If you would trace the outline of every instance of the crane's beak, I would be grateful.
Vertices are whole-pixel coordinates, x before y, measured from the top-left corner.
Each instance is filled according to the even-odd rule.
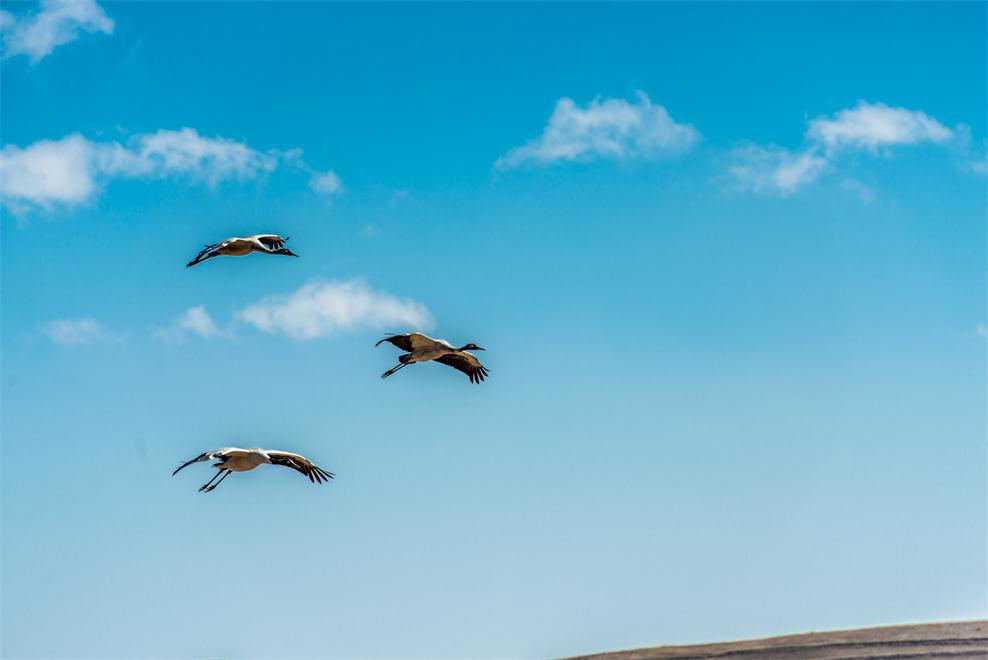
[[[286,254],[291,256],[298,257],[299,257],[299,255],[291,251],[286,249],[287,250]]]
[[[480,351],[487,350],[478,346],[473,350],[482,350]]]

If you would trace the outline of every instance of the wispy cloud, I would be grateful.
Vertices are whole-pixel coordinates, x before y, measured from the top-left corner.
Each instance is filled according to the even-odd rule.
[[[807,138],[822,145],[828,152],[854,148],[876,151],[881,147],[900,145],[912,145],[924,142],[944,143],[954,139],[954,131],[922,111],[891,107],[883,103],[870,103],[861,100],[856,107],[839,111],[832,118],[822,117],[812,120],[807,130]]]
[[[326,172],[313,172],[310,179],[310,186],[316,192],[328,198],[339,195],[343,193],[343,187],[341,179],[331,170]]]
[[[182,341],[185,337],[192,335],[207,339],[230,334],[218,327],[204,306],[196,306],[188,309],[178,316],[169,328],[158,330],[155,334],[161,338],[170,341]]]
[[[968,172],[980,175],[984,175],[988,174],[988,139],[982,141],[980,148],[972,147],[972,141],[970,135],[970,130],[967,126],[963,126],[961,131],[963,146],[962,144],[961,168]]]
[[[871,204],[875,202],[877,198],[875,191],[869,186],[855,179],[848,178],[841,181],[840,186],[843,189],[856,195],[861,202],[865,204]]]
[[[523,146],[513,148],[495,162],[495,169],[508,169],[527,164],[538,165],[549,165],[562,161],[587,161],[597,158],[652,158],[665,153],[678,153],[688,150],[701,136],[692,125],[677,123],[661,105],[653,105],[646,94],[638,91],[636,103],[620,99],[595,99],[583,108],[567,97],[558,101],[543,133]]]
[[[126,147],[117,143],[93,144],[98,167],[109,175],[160,178],[172,175],[188,176],[192,179],[214,185],[226,179],[246,180],[276,169],[278,161],[275,156],[257,151],[240,142],[220,137],[203,137],[192,127],[178,130],[160,130],[155,133],[134,136]]]
[[[32,210],[48,210],[57,205],[78,205],[90,200],[113,178],[135,178],[156,179],[178,177],[212,186],[226,180],[249,180],[275,170],[283,160],[300,161],[301,150],[261,152],[237,141],[221,137],[207,137],[190,128],[135,135],[124,144],[115,141],[95,142],[75,133],[58,140],[42,140],[25,147],[6,145],[0,150],[0,193],[4,206],[17,214]],[[330,171],[338,189],[342,189],[337,176]]]
[[[22,149],[13,145],[6,145],[0,152],[0,199],[8,209],[19,212],[35,206],[47,209],[56,204],[78,204],[87,200],[95,193],[97,169],[94,161],[92,143],[76,133],[57,141],[43,140]]]
[[[36,63],[51,53],[56,47],[78,39],[82,32],[112,34],[114,29],[114,22],[94,0],[42,0],[38,11],[18,16],[0,10],[0,33],[2,33],[4,57],[27,55],[32,63]]]
[[[734,149],[731,154],[733,163],[728,168],[729,173],[738,188],[757,193],[766,193],[786,196],[791,194],[801,187],[817,179],[827,166],[827,160],[811,151],[793,152],[771,145],[766,147],[754,144],[747,144]]]
[[[115,339],[114,335],[109,332],[98,322],[91,318],[83,318],[71,320],[54,320],[47,323],[42,326],[43,331],[54,343],[65,346],[75,346],[93,343],[111,341]]]
[[[757,193],[788,195],[819,178],[826,171],[837,171],[837,163],[843,152],[854,150],[876,152],[893,147],[929,143],[957,146],[966,134],[961,125],[952,130],[922,111],[891,107],[885,104],[860,101],[855,107],[839,111],[831,117],[819,117],[808,122],[803,148],[792,151],[772,145],[765,146],[746,144],[734,149],[728,171],[738,188]],[[856,193],[864,203],[872,203],[876,197],[875,191],[854,179],[843,179],[841,187]]]
[[[283,333],[297,340],[308,340],[366,327],[371,328],[395,327],[402,328],[426,328],[432,326],[433,318],[425,306],[411,299],[401,299],[387,293],[373,290],[363,280],[327,281],[318,280],[307,283],[293,293],[269,296],[245,308],[237,315],[239,319],[269,333]]]

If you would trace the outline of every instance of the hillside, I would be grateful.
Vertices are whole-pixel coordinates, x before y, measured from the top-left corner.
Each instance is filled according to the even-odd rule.
[[[724,658],[751,660],[774,659],[848,660],[862,658],[894,658],[898,660],[928,658],[948,658],[958,660],[986,660],[988,656],[988,621],[960,622],[906,625],[825,632],[816,632],[759,639],[685,646],[664,646],[580,656],[582,660],[674,660]]]

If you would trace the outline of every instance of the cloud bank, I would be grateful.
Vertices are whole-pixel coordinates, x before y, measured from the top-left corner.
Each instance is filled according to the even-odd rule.
[[[597,158],[629,159],[634,158],[653,158],[663,154],[685,152],[699,140],[700,134],[692,125],[676,123],[664,107],[652,104],[647,95],[639,91],[637,95],[638,103],[631,103],[622,99],[595,99],[582,109],[570,98],[563,98],[558,101],[543,133],[523,146],[513,148],[495,162],[494,169],[508,169],[528,164],[546,166],[562,161],[588,161]]]
[[[363,327],[374,328],[394,327],[401,328],[427,328],[433,324],[433,318],[424,305],[409,299],[400,299],[389,294],[373,290],[363,280],[333,281],[318,280],[307,283],[291,294],[269,296],[239,312],[238,319],[269,333],[283,333],[296,340],[307,340],[329,336]]]
[[[4,58],[27,54],[32,63],[36,63],[48,55],[57,47],[78,39],[82,32],[112,34],[114,29],[114,22],[94,0],[42,0],[39,11],[21,16],[16,16],[6,11],[0,11],[0,34],[2,34]]]

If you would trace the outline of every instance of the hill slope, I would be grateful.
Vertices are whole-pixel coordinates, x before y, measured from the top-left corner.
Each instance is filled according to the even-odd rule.
[[[905,659],[948,658],[954,660],[988,660],[988,621],[961,622],[906,625],[827,632],[818,632],[742,641],[686,646],[666,646],[580,656],[581,659],[608,660],[677,660],[719,658],[747,660],[780,660],[784,659],[805,660],[825,660],[869,658]]]

